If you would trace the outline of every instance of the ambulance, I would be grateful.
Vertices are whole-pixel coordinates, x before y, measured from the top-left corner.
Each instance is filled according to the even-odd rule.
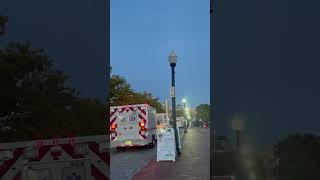
[[[110,180],[108,170],[110,166],[109,145],[109,138],[105,135],[98,135],[96,136],[89,136],[75,137],[56,139],[39,140],[8,143],[0,143],[0,179],[3,180]]]
[[[110,107],[110,137],[111,147],[116,149],[121,150],[126,147],[137,146],[146,146],[153,147],[156,142],[156,125],[157,127],[156,118],[156,109],[147,104],[138,104],[136,105],[131,105]]]

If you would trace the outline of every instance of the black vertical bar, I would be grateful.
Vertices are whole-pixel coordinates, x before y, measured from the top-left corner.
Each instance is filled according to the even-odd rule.
[[[175,72],[174,67],[175,69],[175,64],[170,64],[171,68],[172,80],[172,87],[174,90],[174,94],[172,98],[172,110],[173,126],[175,134],[176,149],[178,156],[180,153],[178,142],[178,132],[177,132],[178,130],[176,124],[176,109],[175,92]]]

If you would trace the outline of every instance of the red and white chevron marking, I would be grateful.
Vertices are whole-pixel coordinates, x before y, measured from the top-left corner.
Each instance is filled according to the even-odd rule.
[[[92,179],[101,180],[109,180],[110,175],[108,170],[110,166],[110,154],[107,152],[99,153],[99,144],[95,142],[88,142],[89,149],[89,153],[86,155],[78,155],[74,153],[74,147],[70,144],[48,145],[41,146],[38,150],[38,156],[34,159],[25,159],[23,155],[25,151],[25,148],[16,148],[13,152],[13,158],[5,161],[0,161],[0,179],[9,180],[22,180],[21,174],[22,174],[23,165],[33,162],[42,162],[46,161],[53,162],[59,160],[63,160],[65,161],[86,158],[91,160],[91,175]],[[58,147],[61,152],[56,152],[51,150]]]
[[[111,129],[112,130],[111,126],[112,128],[112,125],[116,125],[117,126],[116,120],[117,118],[117,112],[118,108],[114,108],[116,109],[110,110],[110,136],[111,140],[112,141],[116,140],[116,138],[118,134],[116,128],[114,133],[113,131],[112,133]]]
[[[112,124],[117,125],[116,121],[117,115],[118,113],[122,113],[126,111],[127,112],[131,111],[135,111],[135,108],[132,106],[128,105],[128,106],[119,107],[119,108],[110,109],[110,131],[111,129]],[[139,130],[139,134],[143,139],[147,139],[147,136],[145,135],[148,130],[148,125],[146,119],[147,119],[146,114],[147,116],[146,110],[144,109],[140,106],[136,106],[136,107],[138,114],[138,118],[141,120],[137,123],[142,123],[142,121],[145,125],[145,130],[143,131]],[[114,133],[110,133],[111,140],[114,141],[115,141],[118,134],[116,130]]]

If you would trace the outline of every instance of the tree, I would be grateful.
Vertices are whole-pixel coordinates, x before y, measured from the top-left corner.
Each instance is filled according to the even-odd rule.
[[[2,50],[0,50],[0,81],[1,85],[0,92],[0,118],[0,123],[1,127],[0,132],[0,140],[5,142],[10,141],[31,140],[39,138],[43,138],[62,137],[74,135],[81,135],[100,132],[101,133],[105,130],[104,121],[102,121],[106,116],[105,106],[96,100],[79,98],[77,91],[73,88],[66,87],[65,83],[68,78],[62,71],[52,68],[53,61],[46,53],[43,49],[33,49],[30,42],[24,43],[10,43]]]
[[[210,105],[206,104],[200,104],[200,105],[196,107],[196,119],[199,120],[201,119],[203,122],[209,123],[210,121]]]
[[[148,104],[155,108],[156,109],[158,113],[164,112],[164,110],[158,98],[156,98],[149,92],[143,91],[145,92],[139,93],[141,92],[135,92],[125,78],[124,78],[119,75],[111,75],[110,82],[110,105],[113,106],[118,106],[132,104]]]
[[[279,160],[279,167],[277,168],[279,171],[280,180],[290,180],[311,179],[320,179],[320,173],[319,175],[320,167],[320,153],[319,155],[320,149],[320,137],[316,135],[312,134],[303,134],[297,133],[290,135],[285,139],[275,145],[276,149],[275,155]]]
[[[110,95],[109,93],[110,99],[110,104],[111,106],[120,105],[130,104],[131,103],[130,100],[132,101],[132,97],[135,95],[132,89],[130,84],[124,78],[119,75],[112,75],[110,79]]]
[[[8,22],[8,17],[0,15],[0,36],[4,34],[5,32],[6,23]]]

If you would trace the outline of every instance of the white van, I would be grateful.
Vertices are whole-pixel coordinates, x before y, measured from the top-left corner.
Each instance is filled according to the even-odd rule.
[[[156,109],[147,104],[139,104],[137,105],[131,105],[110,107],[110,133],[111,147],[114,147],[120,150],[125,147],[132,146],[148,146],[153,147],[156,142],[156,119],[155,115],[156,113]]]

